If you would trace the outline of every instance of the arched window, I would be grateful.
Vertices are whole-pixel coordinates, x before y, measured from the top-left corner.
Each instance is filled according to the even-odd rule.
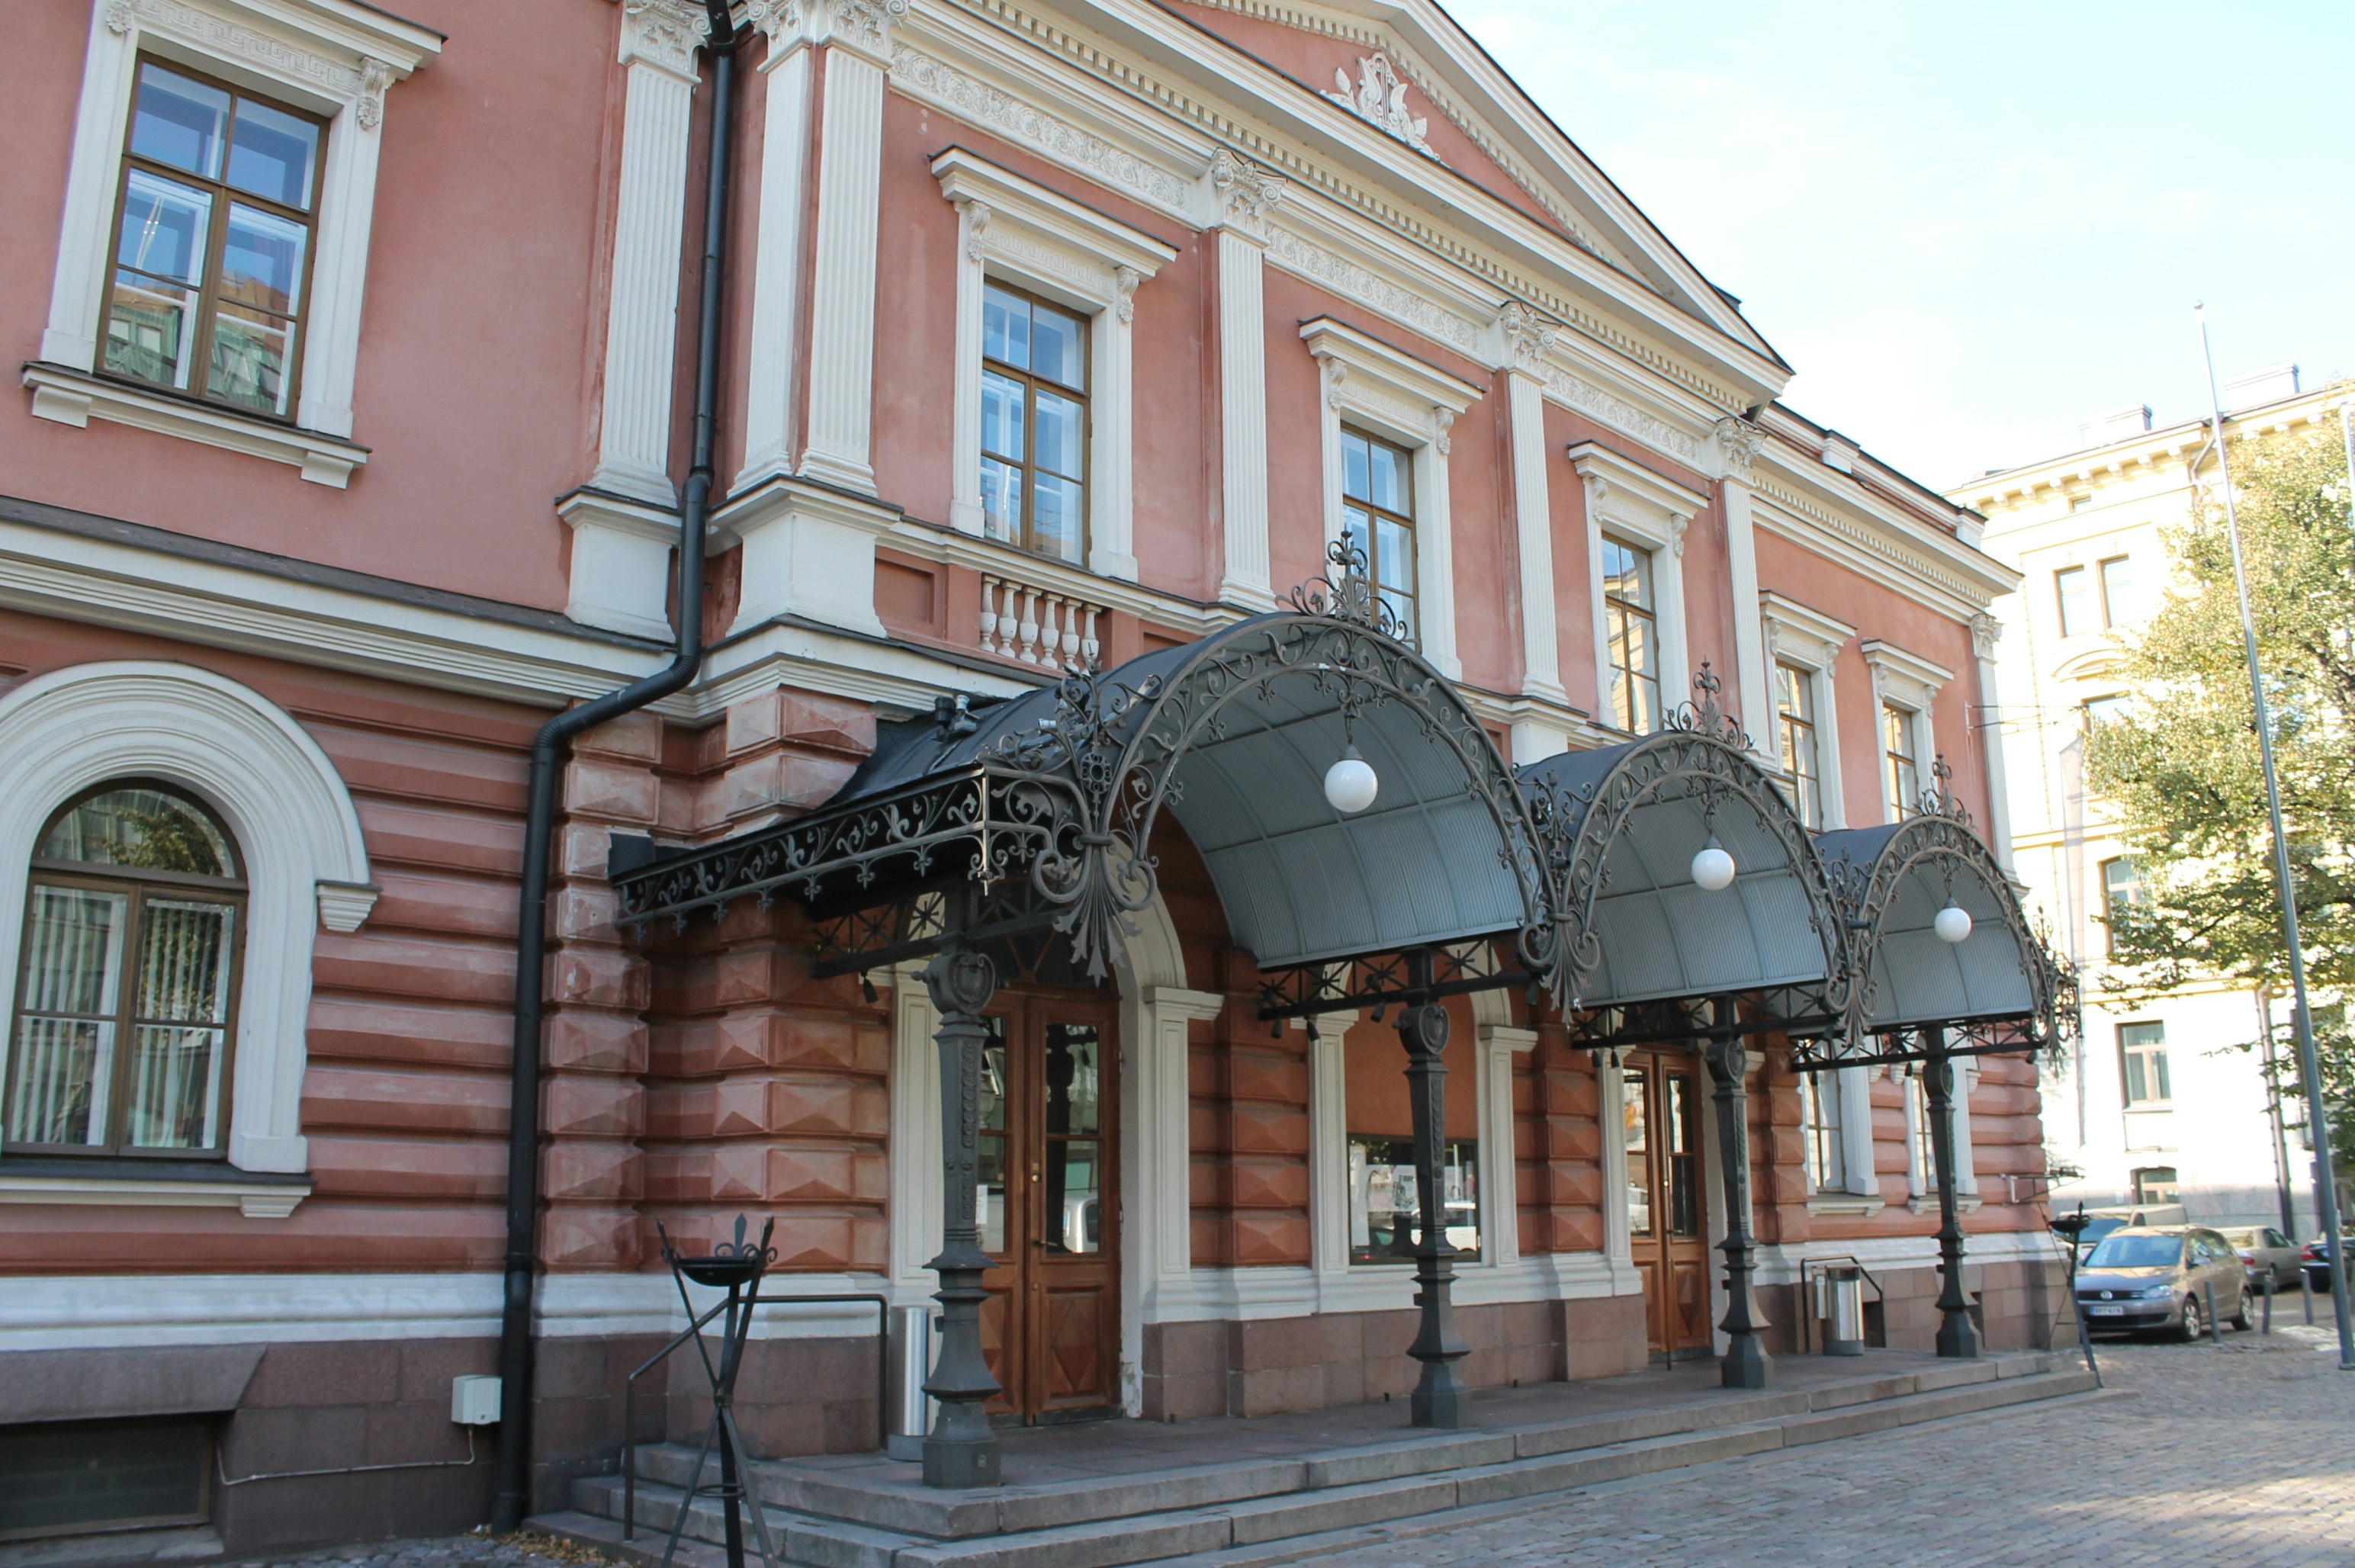
[[[221,1154],[227,1140],[239,955],[243,938],[246,886],[236,846],[214,813],[171,785],[116,780],[73,800],[49,820],[34,848],[4,1117],[9,1151],[189,1157]]]

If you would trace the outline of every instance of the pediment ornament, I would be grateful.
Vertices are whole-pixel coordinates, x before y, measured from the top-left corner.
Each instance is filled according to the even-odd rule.
[[[1427,117],[1410,115],[1405,103],[1409,84],[1401,80],[1385,54],[1378,52],[1359,61],[1359,81],[1353,89],[1346,70],[1336,69],[1337,91],[1323,95],[1421,151],[1431,152],[1425,138]]]

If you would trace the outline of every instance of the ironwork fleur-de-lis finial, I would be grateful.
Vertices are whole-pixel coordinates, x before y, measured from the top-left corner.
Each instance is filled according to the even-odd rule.
[[[1327,571],[1293,589],[1286,601],[1295,612],[1353,623],[1394,639],[1405,640],[1406,625],[1390,603],[1382,598],[1372,581],[1367,551],[1352,537],[1346,535],[1329,543],[1326,554]]]
[[[1682,731],[1746,749],[1749,740],[1738,720],[1724,712],[1718,699],[1723,682],[1714,674],[1711,662],[1704,659],[1692,683],[1699,699],[1686,700],[1666,718],[1662,729]]]
[[[1931,787],[1921,792],[1918,806],[1923,815],[1941,816],[1968,827],[1972,819],[1967,808],[1951,788],[1955,771],[1942,752],[1937,753],[1930,770],[1935,782]]]

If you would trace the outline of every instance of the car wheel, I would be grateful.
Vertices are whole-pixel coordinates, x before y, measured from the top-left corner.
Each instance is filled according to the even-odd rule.
[[[2237,1331],[2245,1332],[2251,1329],[2254,1307],[2253,1293],[2245,1285],[2239,1294],[2237,1313],[2230,1321],[2230,1326]]]
[[[2184,1299],[2178,1336],[2186,1343],[2196,1342],[2204,1332],[2204,1323],[2200,1308],[2196,1298],[2188,1296]]]

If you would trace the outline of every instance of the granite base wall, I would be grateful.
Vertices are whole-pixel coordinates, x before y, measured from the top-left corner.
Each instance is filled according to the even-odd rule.
[[[2011,1260],[1980,1264],[1965,1261],[1965,1292],[1974,1304],[1985,1349],[2004,1351],[2051,1349],[2075,1344],[2077,1333],[2067,1306],[2066,1265],[2057,1261]],[[1883,1289],[1873,1341],[1894,1349],[1933,1350],[1940,1316],[1935,1306],[1941,1285],[1939,1271],[1934,1266],[1871,1271]],[[1764,1338],[1770,1351],[1778,1355],[1801,1354],[1803,1332],[1807,1349],[1820,1348],[1820,1325],[1802,1322],[1812,1307],[1796,1284],[1759,1287],[1758,1299],[1770,1325]]]

